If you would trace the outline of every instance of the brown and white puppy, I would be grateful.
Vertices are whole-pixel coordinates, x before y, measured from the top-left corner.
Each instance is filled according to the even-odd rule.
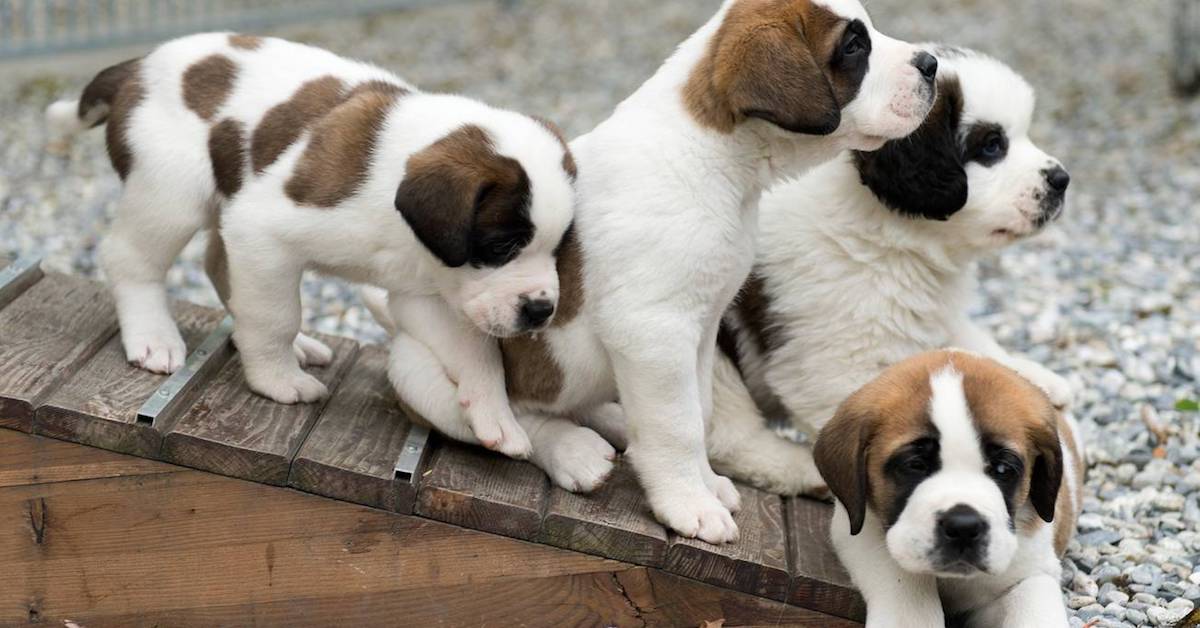
[[[960,351],[939,351],[918,355],[893,366],[848,398],[820,433],[814,451],[817,466],[838,500],[830,533],[839,556],[868,602],[868,626],[943,626],[945,616],[964,616],[970,626],[1066,626],[1067,620],[1059,586],[1060,558],[1073,531],[1081,499],[1083,467],[1077,428],[1070,417],[1056,410],[1044,392],[1014,371],[990,359]]]
[[[559,133],[549,123],[458,96],[423,93],[390,72],[318,49],[278,39],[210,33],[170,40],[145,56],[101,71],[78,100],[56,103],[46,112],[51,129],[61,141],[83,129],[107,123],[108,152],[125,185],[114,223],[101,248],[101,260],[115,296],[128,360],[154,372],[174,372],[184,361],[186,348],[168,309],[163,280],[169,265],[198,229],[211,229],[208,271],[236,320],[234,334],[252,390],[282,403],[311,402],[327,394],[326,387],[300,366],[329,362],[330,349],[301,334],[298,283],[306,268],[383,287],[393,295],[400,325],[407,323],[403,306],[411,300],[429,300],[420,309],[439,308],[449,323],[461,327],[463,366],[486,374],[456,373],[479,439],[516,456],[528,453],[528,441],[513,420],[499,377],[500,355],[486,335],[505,336],[540,330],[551,321],[559,296],[555,254],[573,218],[573,160]]]
[[[580,167],[574,238],[564,250],[576,255],[570,273],[560,270],[571,303],[544,334],[504,342],[509,391],[534,442],[533,455],[561,485],[593,488],[611,467],[612,450],[592,431],[571,422],[613,416],[611,403],[619,398],[628,419],[628,455],[658,519],[681,534],[717,543],[735,540],[738,532],[731,515],[740,500],[732,482],[712,471],[707,455],[706,421],[712,416],[713,372],[719,320],[752,267],[756,244],[759,198],[772,184],[801,174],[847,150],[873,150],[918,128],[935,96],[936,58],[912,45],[880,33],[858,0],[726,0],[713,18],[679,46],[674,55],[603,123],[570,144]],[[429,337],[398,336],[391,376],[402,397],[421,412],[458,415],[453,385],[436,365],[448,353]],[[427,359],[416,359],[424,344]]]

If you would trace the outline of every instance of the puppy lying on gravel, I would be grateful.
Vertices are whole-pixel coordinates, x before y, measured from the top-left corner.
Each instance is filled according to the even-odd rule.
[[[1054,407],[1047,395],[1016,372],[992,360],[965,352],[942,351],[919,355],[893,366],[847,399],[821,431],[814,449],[817,465],[838,500],[830,533],[839,556],[866,600],[868,628],[942,627],[947,616],[961,616],[969,627],[1062,628],[1068,624],[1059,584],[1062,556],[1073,533],[1082,498],[1082,448],[1073,419]]]
[[[147,55],[103,70],[76,100],[52,104],[46,115],[57,144],[83,129],[107,123],[108,153],[125,186],[111,230],[101,248],[101,261],[116,301],[128,361],[155,372],[171,373],[183,364],[186,348],[168,309],[163,280],[169,265],[198,229],[211,229],[206,269],[235,320],[234,336],[251,390],[282,403],[312,402],[328,394],[324,385],[300,367],[328,363],[332,354],[324,344],[301,334],[298,283],[306,268],[383,287],[392,295],[393,319],[403,327],[414,317],[438,316],[461,329],[453,338],[460,361],[445,365],[456,379],[467,422],[480,442],[514,456],[528,455],[529,440],[515,421],[504,392],[500,353],[487,334],[502,337],[544,329],[552,320],[559,294],[555,257],[573,217],[575,167],[570,153],[553,124],[456,96],[423,93],[386,70],[279,39],[212,33],[170,40]]]

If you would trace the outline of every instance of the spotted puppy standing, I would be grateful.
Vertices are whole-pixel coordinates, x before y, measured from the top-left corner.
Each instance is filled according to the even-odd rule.
[[[680,534],[725,543],[738,537],[731,513],[740,501],[733,483],[711,470],[706,454],[706,423],[712,410],[712,376],[719,319],[750,271],[754,256],[760,194],[771,185],[826,161],[847,149],[873,150],[916,129],[932,105],[937,60],[914,46],[879,34],[860,2],[850,0],[727,0],[716,14],[602,124],[570,145],[580,165],[576,222],[560,260],[563,299],[558,316],[548,332],[503,341],[509,391],[534,442],[534,456],[558,481],[593,487],[611,467],[610,452],[571,420],[612,425],[618,396],[629,423],[627,453],[658,519]],[[401,396],[424,412],[456,413],[454,388],[437,367],[439,351],[428,337],[398,336],[405,356],[416,356],[425,345],[427,360],[406,359],[393,364],[392,375]],[[576,449],[574,433],[588,446]]]
[[[927,44],[940,60],[937,104],[916,133],[874,152],[847,154],[764,196],[761,212],[761,242],[753,275],[726,316],[722,345],[741,371],[718,362],[714,441],[723,449],[713,463],[719,471],[783,493],[797,493],[813,483],[810,451],[781,441],[770,443],[757,436],[763,413],[743,399],[742,377],[763,411],[813,435],[830,419],[839,403],[885,368],[919,352],[954,346],[984,354],[1018,371],[1046,391],[1057,406],[1071,402],[1071,385],[1045,367],[1006,351],[968,315],[976,295],[975,264],[984,257],[1042,231],[1062,214],[1070,177],[1057,158],[1047,154],[1029,136],[1035,99],[1029,84],[1001,62],[974,51]]]
[[[116,300],[128,360],[153,372],[171,373],[182,365],[186,348],[169,312],[163,284],[166,269],[197,230],[212,228],[206,269],[237,322],[234,335],[251,389],[281,403],[310,402],[328,394],[325,386],[300,366],[330,362],[329,348],[301,334],[298,286],[302,271],[309,269],[384,287],[393,295],[394,315],[403,326],[413,314],[434,311],[462,329],[456,337],[462,361],[447,366],[459,381],[462,400],[480,439],[511,454],[528,453],[528,442],[512,418],[499,378],[500,354],[484,334],[503,336],[539,330],[549,323],[559,296],[554,255],[572,219],[574,166],[569,152],[551,124],[457,96],[422,93],[389,72],[314,48],[276,39],[212,33],[171,40],[144,57],[103,70],[76,101],[55,103],[46,114],[61,140],[84,128],[107,123],[107,151],[125,186],[112,228],[100,251]]]
[[[1055,409],[1045,394],[1013,370],[979,355],[941,350],[916,356],[891,367],[846,400],[820,434],[815,447],[816,462],[837,499],[831,534],[838,555],[866,599],[868,628],[944,626],[946,616],[963,618],[967,626],[1018,628],[1064,627],[1068,624],[1059,584],[1062,555],[1074,529],[1081,500],[1083,469],[1076,424],[1068,415]]]

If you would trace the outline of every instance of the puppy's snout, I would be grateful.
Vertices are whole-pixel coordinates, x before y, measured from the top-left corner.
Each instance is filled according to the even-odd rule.
[[[931,82],[936,78],[938,67],[938,62],[937,58],[927,52],[921,51],[914,56],[913,64],[924,78],[926,81]]]
[[[548,322],[555,312],[555,303],[548,299],[531,299],[523,302],[521,306],[521,313],[522,325],[525,329],[530,330],[541,328]]]
[[[988,531],[988,525],[985,519],[974,509],[964,504],[959,504],[942,514],[937,521],[939,539],[943,544],[960,550],[965,550],[976,546]]]
[[[1065,193],[1070,183],[1071,178],[1067,170],[1060,165],[1048,170],[1045,174],[1046,180],[1051,190],[1060,194]]]

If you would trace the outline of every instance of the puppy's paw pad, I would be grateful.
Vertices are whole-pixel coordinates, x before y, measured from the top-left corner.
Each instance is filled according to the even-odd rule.
[[[326,386],[314,377],[297,369],[295,373],[286,375],[266,381],[251,381],[251,388],[254,392],[282,404],[313,403],[328,395],[328,390]]]
[[[122,338],[128,362],[138,367],[154,373],[169,374],[178,370],[186,360],[187,348],[177,331],[173,331],[154,334],[141,334]]]
[[[314,366],[319,367],[326,366],[332,362],[333,356],[333,350],[322,342],[310,336],[299,333],[293,343],[293,351],[302,367]]]

